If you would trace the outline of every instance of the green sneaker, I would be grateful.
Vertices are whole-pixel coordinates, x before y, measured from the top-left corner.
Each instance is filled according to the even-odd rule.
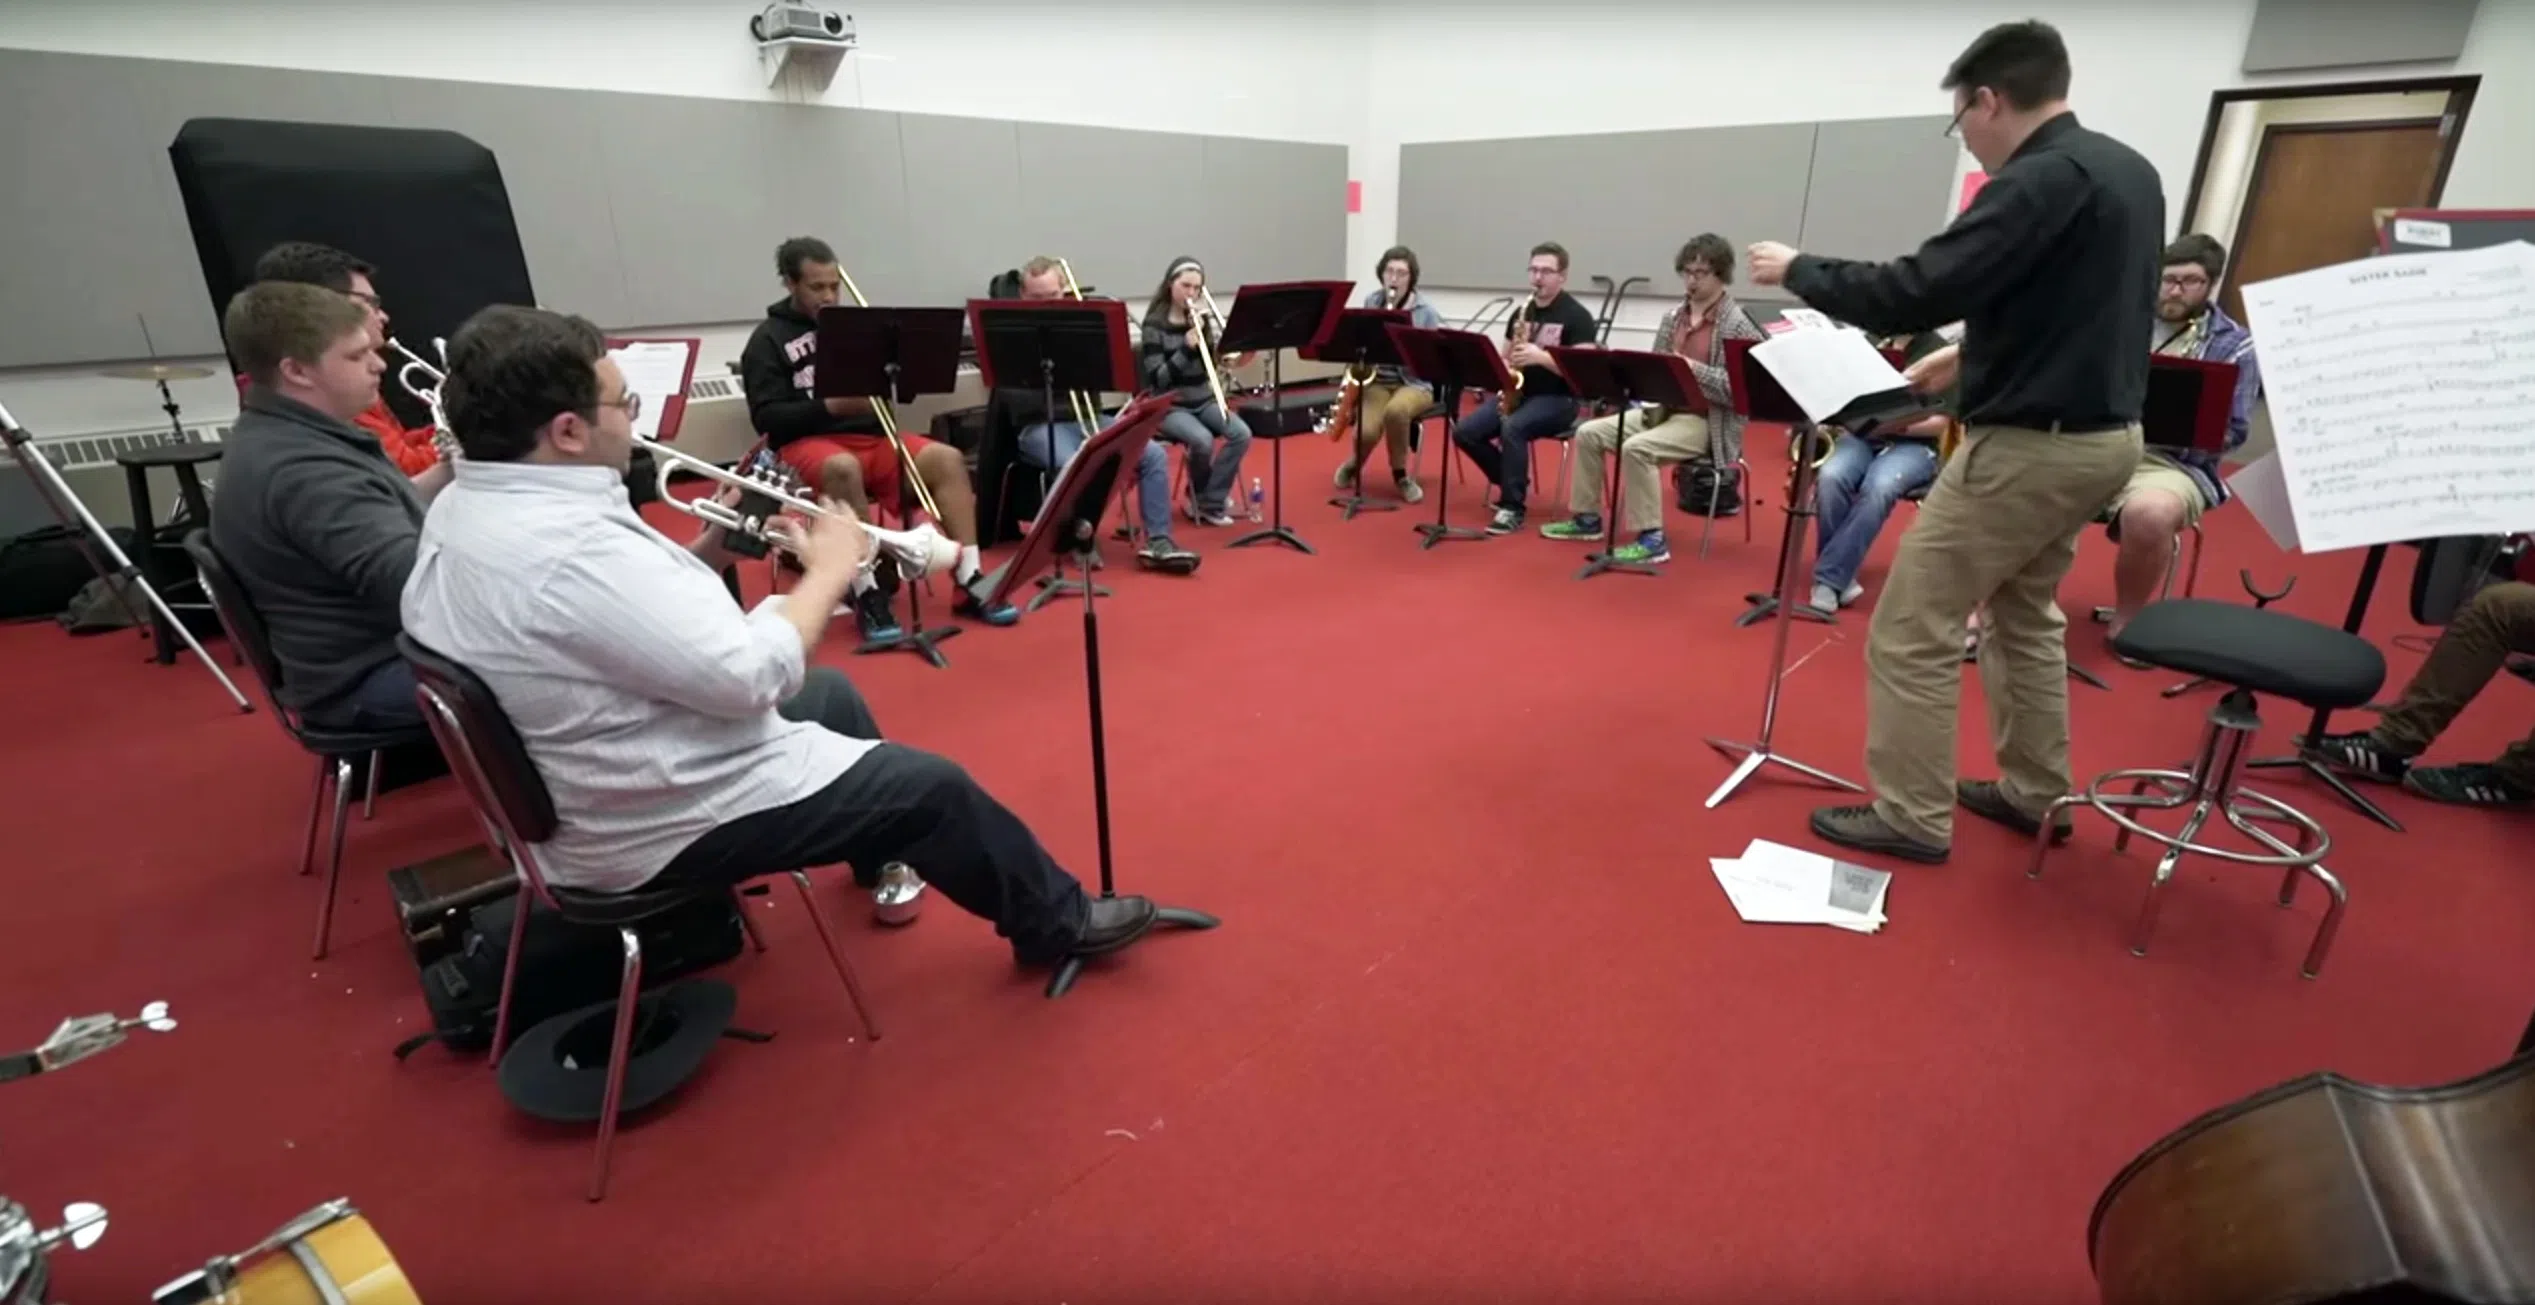
[[[1612,560],[1619,563],[1658,564],[1669,562],[1671,558],[1667,540],[1661,531],[1644,532],[1636,541],[1620,546],[1611,553]]]
[[[1604,528],[1602,521],[1597,516],[1580,516],[1566,520],[1544,524],[1540,529],[1541,535],[1546,538],[1564,541],[1588,541],[1603,538]]]

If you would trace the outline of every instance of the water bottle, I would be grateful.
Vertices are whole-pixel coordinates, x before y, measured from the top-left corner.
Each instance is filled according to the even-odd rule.
[[[1254,475],[1251,482],[1248,499],[1248,520],[1255,523],[1263,520],[1264,490],[1262,480]]]

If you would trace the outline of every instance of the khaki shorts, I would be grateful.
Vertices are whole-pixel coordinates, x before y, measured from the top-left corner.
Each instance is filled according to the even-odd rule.
[[[2151,455],[2142,459],[2123,489],[2106,508],[2106,520],[2116,519],[2131,497],[2145,490],[2161,491],[2171,495],[2184,505],[2186,528],[2197,525],[2208,505],[2198,484],[2189,474],[2171,462]]]

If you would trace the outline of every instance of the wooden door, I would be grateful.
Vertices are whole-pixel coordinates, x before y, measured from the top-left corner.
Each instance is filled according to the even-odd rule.
[[[2265,129],[2232,248],[2232,259],[2221,301],[2226,312],[2243,321],[2241,285],[2365,257],[2375,249],[2374,211],[2381,208],[2432,206],[2445,146],[2442,118],[2420,120],[2276,125]]]

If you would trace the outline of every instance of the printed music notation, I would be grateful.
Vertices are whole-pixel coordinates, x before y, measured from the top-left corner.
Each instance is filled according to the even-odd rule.
[[[2301,547],[2312,552],[2449,535],[2515,532],[2535,527],[2535,245],[2517,242],[2478,250],[2420,253],[2367,259],[2246,286],[2242,293],[2260,359],[2287,497]]]

